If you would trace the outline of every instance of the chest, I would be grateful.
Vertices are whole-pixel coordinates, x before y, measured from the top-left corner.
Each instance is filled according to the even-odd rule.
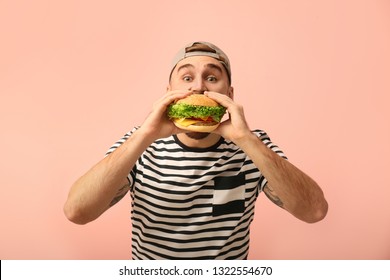
[[[244,153],[236,150],[217,153],[203,153],[171,152],[150,150],[146,152],[138,162],[133,196],[137,206],[137,200],[143,205],[154,207],[162,212],[171,212],[185,211],[186,215],[201,213],[208,213],[213,216],[218,216],[224,214],[242,213],[257,197],[259,183],[261,176],[260,172],[247,157]]]

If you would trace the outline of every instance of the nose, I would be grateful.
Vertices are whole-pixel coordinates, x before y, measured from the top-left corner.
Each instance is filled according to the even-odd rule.
[[[190,87],[189,90],[195,93],[203,94],[205,90],[206,92],[207,90],[206,85],[202,79],[194,79],[193,82]]]

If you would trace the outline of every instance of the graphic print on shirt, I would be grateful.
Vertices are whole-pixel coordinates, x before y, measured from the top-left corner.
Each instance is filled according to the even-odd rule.
[[[219,216],[228,214],[243,213],[245,209],[245,173],[239,173],[238,175],[230,176],[218,177],[214,178],[214,186],[213,209],[213,216]]]

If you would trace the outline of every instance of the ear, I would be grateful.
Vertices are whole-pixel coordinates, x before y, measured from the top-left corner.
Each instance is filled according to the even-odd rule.
[[[170,84],[168,84],[166,89],[166,93],[167,92],[171,91],[171,87]]]
[[[234,99],[234,88],[231,86],[230,86],[228,91],[228,95],[233,101]]]

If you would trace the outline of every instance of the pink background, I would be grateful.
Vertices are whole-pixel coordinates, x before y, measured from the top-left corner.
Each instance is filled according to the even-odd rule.
[[[230,56],[237,102],[243,104],[251,128],[263,128],[296,165],[309,174],[323,187],[330,206],[328,216],[322,222],[310,225],[297,220],[271,203],[263,196],[258,200],[256,217],[252,229],[250,259],[390,259],[390,147],[390,2],[386,0],[270,1],[119,1],[26,1],[1,0],[0,5],[0,78],[1,114],[0,213],[0,259],[130,259],[131,226],[130,221],[130,197],[126,198],[95,222],[82,226],[72,224],[63,216],[62,207],[71,184],[104,155],[109,146],[135,125],[140,124],[155,100],[165,93],[171,59],[179,47],[192,40],[209,40],[222,47]]]

